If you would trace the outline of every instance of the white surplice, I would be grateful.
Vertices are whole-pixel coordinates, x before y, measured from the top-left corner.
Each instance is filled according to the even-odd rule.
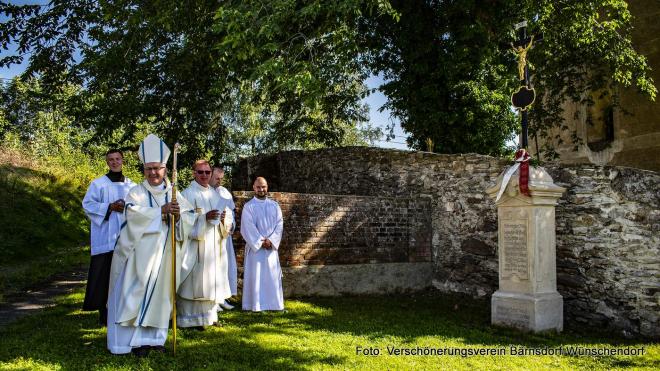
[[[108,252],[113,250],[119,234],[124,218],[123,213],[111,212],[107,220],[105,219],[110,204],[120,199],[125,199],[128,192],[135,184],[127,176],[123,182],[113,182],[105,175],[94,180],[88,188],[82,202],[83,209],[91,222],[91,255],[96,255]]]
[[[181,327],[204,326],[210,325],[217,321],[217,304],[222,303],[231,296],[227,270],[228,264],[226,245],[227,239],[222,237],[219,229],[220,219],[206,221],[206,213],[212,210],[229,211],[229,205],[212,187],[204,187],[194,181],[182,193],[195,210],[195,223],[189,236],[190,242],[186,250],[181,272],[182,282],[178,290],[177,307],[177,324]],[[230,225],[234,224],[229,214]]]
[[[237,295],[237,279],[238,275],[237,270],[237,266],[234,248],[232,236],[233,234],[234,226],[233,225],[230,234],[227,238],[227,245],[228,271],[228,278],[232,296]],[[216,190],[222,199],[226,200],[228,207],[231,211],[232,214],[231,219],[235,221],[235,204],[231,192],[222,186],[217,186]]]
[[[268,310],[284,310],[282,283],[282,272],[278,255],[278,251],[283,231],[283,222],[282,213],[278,203],[270,199],[259,199],[255,197],[244,205],[241,217],[241,234],[246,242],[244,264],[244,272],[242,306],[243,310],[257,311]],[[266,238],[272,242],[273,249],[263,249],[262,244]]]
[[[172,252],[170,223],[161,219],[161,207],[171,201],[172,190],[168,181],[159,186],[153,187],[146,181],[130,190],[126,198],[125,213],[125,222],[116,245],[113,257],[110,279],[110,292],[108,302],[108,333],[107,344],[110,352],[117,354],[130,352],[133,347],[163,345],[165,341],[172,307]],[[180,283],[180,271],[182,256],[187,244],[187,236],[194,221],[194,210],[181,194],[176,193],[181,212],[180,220],[176,223],[177,254],[176,271],[177,275],[176,286]]]

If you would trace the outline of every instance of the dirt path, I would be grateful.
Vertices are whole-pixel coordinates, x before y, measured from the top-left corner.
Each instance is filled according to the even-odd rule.
[[[76,288],[81,287],[85,282],[87,278],[87,267],[78,267],[73,271],[57,274],[51,277],[46,281],[36,286],[21,293],[7,296],[5,303],[0,304],[0,328],[22,317],[31,314],[48,307],[55,305],[55,297],[72,292]]]

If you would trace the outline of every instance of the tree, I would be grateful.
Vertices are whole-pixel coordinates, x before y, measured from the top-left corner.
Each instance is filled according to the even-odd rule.
[[[287,49],[259,48],[258,63],[251,63],[256,56],[245,57],[250,44],[236,45],[248,33],[237,28],[240,22],[248,22],[246,6],[257,7],[258,3],[203,0],[152,4],[133,1],[52,1],[47,7],[0,4],[9,17],[0,29],[0,38],[5,41],[4,48],[12,40],[18,40],[19,54],[31,53],[28,75],[38,75],[45,86],[55,91],[63,84],[72,82],[85,87],[77,98],[70,103],[80,124],[95,131],[94,141],[104,141],[121,131],[121,143],[134,146],[139,129],[138,122],[150,123],[168,142],[183,141],[183,162],[215,154],[218,159],[227,148],[225,142],[232,123],[226,120],[233,117],[237,123],[247,121],[237,116],[242,110],[227,111],[240,95],[240,105],[260,110],[258,115],[270,130],[261,131],[266,137],[262,141],[271,145],[261,150],[275,151],[280,149],[363,143],[371,133],[360,97],[364,96],[363,73],[355,70],[355,63],[346,67],[343,51],[333,49],[342,39],[331,42],[320,41],[312,47],[295,50],[294,45],[313,45],[293,37]],[[305,16],[295,27],[303,36],[311,26]],[[251,36],[261,43],[272,37],[260,31]],[[277,63],[289,63],[290,74],[279,73]],[[315,59],[313,53],[316,48],[324,48],[324,59]],[[16,63],[20,58],[15,56],[1,59],[0,64]],[[287,23],[282,13],[278,19],[266,18],[267,23]],[[272,2],[271,7],[286,6],[287,2]],[[285,37],[271,30],[271,35]]]
[[[47,9],[1,5],[11,18],[0,27],[0,41],[19,40],[21,54],[32,50],[30,73],[40,73],[47,87],[61,80],[73,81],[84,87],[77,116],[101,138],[122,128],[126,140],[135,136],[135,122],[152,123],[169,140],[186,137],[185,147],[190,158],[222,151],[228,133],[250,133],[248,147],[273,150],[345,144],[350,137],[360,138],[366,116],[359,100],[367,94],[363,82],[368,75],[382,73],[388,82],[381,88],[388,98],[387,107],[399,118],[413,148],[423,149],[431,142],[433,151],[446,153],[473,152],[500,155],[518,125],[508,98],[518,83],[511,43],[514,38],[512,26],[523,18],[531,21],[530,33],[542,33],[545,39],[528,54],[538,99],[531,112],[531,132],[541,136],[562,123],[562,104],[566,99],[589,103],[590,95],[603,87],[634,86],[654,100],[656,92],[645,58],[635,51],[630,40],[631,18],[624,0],[476,0],[452,1],[430,0],[274,0],[266,2],[253,0],[201,0],[149,3],[130,1],[53,0]],[[17,61],[11,57],[0,60],[0,65]],[[79,61],[74,54],[79,48],[82,52]],[[255,132],[266,135],[258,141]]]
[[[513,89],[514,80],[510,77],[512,57],[498,50],[498,46],[509,34],[500,32],[511,25],[511,6],[504,1],[461,1],[394,0],[390,3],[400,16],[399,21],[386,17],[364,18],[361,25],[366,58],[374,73],[382,73],[387,81],[381,89],[388,98],[386,106],[400,121],[402,128],[410,134],[408,142],[413,148],[426,149],[428,139],[432,140],[432,151],[446,153],[472,152],[501,155],[505,141],[510,138],[517,124],[510,107],[508,91]]]
[[[75,125],[71,116],[62,107],[66,105],[67,100],[79,92],[79,87],[69,85],[62,87],[56,95],[44,91],[38,79],[33,78],[26,81],[14,79],[7,83],[0,86],[0,115],[3,119],[0,128],[0,139],[4,142],[13,142],[17,145],[24,144],[29,145],[36,155],[43,156],[53,155],[63,150],[82,147],[84,142],[90,138],[92,134]]]
[[[252,82],[252,102],[277,108],[277,124],[276,140],[285,143],[297,138],[305,143],[321,142],[322,137],[327,144],[338,145],[349,133],[350,125],[367,120],[364,109],[359,102],[367,93],[363,83],[369,72],[359,58],[360,52],[355,41],[357,37],[357,23],[362,15],[361,9],[380,14],[388,11],[387,3],[376,1],[299,1],[276,0],[268,2],[256,1],[225,1],[217,11],[213,29],[220,37],[220,42],[215,45],[218,51],[219,63],[224,65],[238,77],[246,77]]]
[[[653,100],[657,91],[648,75],[649,70],[644,57],[635,52],[630,40],[631,16],[623,0],[556,1],[534,0],[523,1],[497,0],[465,1],[392,0],[391,4],[401,18],[397,21],[387,17],[364,18],[362,26],[367,59],[374,73],[383,73],[388,82],[381,88],[389,100],[386,105],[401,122],[402,128],[411,134],[407,142],[414,148],[424,149],[430,137],[437,152],[474,152],[501,155],[506,140],[519,128],[518,120],[510,109],[510,95],[518,84],[514,56],[509,45],[514,40],[513,25],[523,19],[531,21],[531,32],[544,35],[543,43],[537,43],[528,55],[538,99],[531,112],[531,130],[538,135],[549,135],[551,129],[562,125],[562,104],[566,99],[588,104],[592,92],[607,86],[636,86]]]
[[[529,60],[533,68],[533,74],[537,96],[542,97],[530,112],[531,120],[530,133],[542,137],[554,136],[558,141],[562,141],[554,128],[568,129],[563,122],[563,111],[562,104],[566,101],[576,102],[588,106],[593,104],[594,95],[611,94],[611,109],[619,108],[618,95],[619,87],[636,87],[639,93],[646,95],[651,100],[655,100],[657,90],[649,74],[650,69],[645,57],[636,52],[631,40],[632,22],[633,18],[627,7],[627,2],[622,0],[561,1],[537,0],[527,6],[535,12],[528,11],[525,15],[529,19],[538,19],[535,23],[536,31],[545,35],[544,41],[530,53]],[[578,141],[577,134],[572,133],[574,143]],[[554,153],[553,149],[546,147],[546,152]]]

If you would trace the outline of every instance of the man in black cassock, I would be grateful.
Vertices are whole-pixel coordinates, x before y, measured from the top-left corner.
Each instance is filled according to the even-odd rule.
[[[110,271],[114,247],[124,220],[124,199],[129,190],[136,184],[122,174],[123,156],[121,151],[112,148],[106,154],[106,162],[109,168],[108,173],[92,181],[82,202],[83,209],[91,222],[91,259],[83,310],[99,310],[99,321],[102,326],[106,326],[107,318],[107,305]]]

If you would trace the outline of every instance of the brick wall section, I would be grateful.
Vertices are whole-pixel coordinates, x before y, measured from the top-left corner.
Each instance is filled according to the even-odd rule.
[[[280,260],[283,267],[319,265],[391,263],[414,262],[431,262],[431,204],[429,198],[403,198],[287,193],[271,192],[270,196],[279,203],[282,210],[284,222],[284,234],[279,251]],[[240,215],[243,204],[253,197],[253,192],[234,192],[237,209],[237,226],[240,226]],[[234,237],[237,260],[242,262],[244,246],[244,242],[238,233]]]
[[[257,176],[264,176],[268,179],[270,189],[290,192],[347,195],[366,195],[386,197],[431,197],[432,221],[432,253],[435,266],[435,283],[444,290],[463,292],[475,295],[487,295],[496,290],[498,279],[496,252],[497,223],[495,205],[484,192],[508,163],[504,160],[478,155],[449,155],[358,147],[348,147],[311,151],[297,151],[281,152],[274,155],[252,157],[239,162],[232,179],[232,190],[251,189],[251,181]]]
[[[355,147],[309,151],[292,151],[241,160],[233,176],[233,190],[249,189],[254,176],[266,176],[273,191],[390,197],[431,197],[432,257],[435,268],[434,285],[442,290],[467,293],[476,296],[491,295],[497,288],[498,280],[496,207],[484,192],[510,162],[483,155],[448,155]],[[660,338],[660,175],[654,172],[618,167],[606,167],[591,165],[545,167],[557,184],[567,188],[557,207],[557,248],[558,290],[565,300],[565,317],[568,325],[574,321],[609,327],[614,330]]]

